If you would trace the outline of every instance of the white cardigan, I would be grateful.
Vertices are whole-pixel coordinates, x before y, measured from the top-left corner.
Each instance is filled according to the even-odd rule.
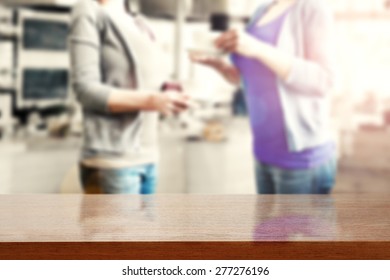
[[[278,80],[278,90],[284,115],[285,126],[289,151],[296,152],[322,145],[331,140],[331,135],[329,127],[330,113],[330,95],[335,83],[335,76],[333,40],[333,16],[328,6],[321,0],[298,0],[288,14],[280,32],[277,44],[277,48],[294,56],[293,66],[286,81]],[[272,1],[269,1],[258,8],[254,18],[258,18],[265,12]]]

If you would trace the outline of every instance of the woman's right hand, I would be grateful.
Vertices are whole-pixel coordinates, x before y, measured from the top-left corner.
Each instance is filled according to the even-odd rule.
[[[176,91],[169,90],[162,93],[157,94],[153,96],[151,103],[152,110],[159,112],[164,115],[168,115],[177,114],[182,112],[188,109],[190,105],[190,98],[186,95],[180,92]]]

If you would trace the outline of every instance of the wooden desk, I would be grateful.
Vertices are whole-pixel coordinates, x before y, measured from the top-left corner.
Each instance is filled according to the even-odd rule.
[[[40,195],[0,196],[0,259],[390,259],[390,195],[372,195],[318,196],[233,196],[190,195],[124,196]]]

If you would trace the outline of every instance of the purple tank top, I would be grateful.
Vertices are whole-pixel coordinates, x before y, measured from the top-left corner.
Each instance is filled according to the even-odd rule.
[[[335,147],[331,142],[322,146],[305,150],[301,152],[290,152],[288,149],[286,132],[281,103],[279,97],[277,86],[277,77],[269,68],[257,60],[234,54],[232,57],[232,61],[241,73],[245,94],[254,140],[254,153],[257,160],[264,164],[268,164],[287,169],[304,169],[316,167],[326,162],[334,155]],[[288,9],[286,12],[274,20],[262,26],[257,26],[258,19],[254,20],[253,24],[246,29],[248,33],[258,39],[271,45],[276,46],[279,34],[285,18],[289,11]]]

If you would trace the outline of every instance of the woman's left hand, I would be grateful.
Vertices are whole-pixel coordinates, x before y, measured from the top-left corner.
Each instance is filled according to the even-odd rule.
[[[244,32],[235,29],[231,29],[220,36],[216,39],[215,44],[217,48],[229,53],[237,53],[249,57],[255,57],[259,49],[259,45],[262,43],[256,39],[252,36]]]

